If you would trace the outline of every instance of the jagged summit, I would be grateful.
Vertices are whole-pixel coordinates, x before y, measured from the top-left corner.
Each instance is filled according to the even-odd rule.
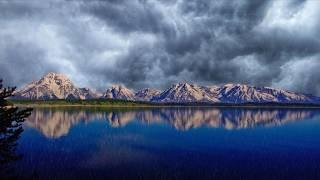
[[[112,83],[111,88],[118,89],[125,88],[125,86],[121,84],[113,84]]]
[[[50,72],[37,81],[32,82],[23,88],[15,92],[15,99],[41,99],[45,100],[50,99],[91,99],[95,98],[114,99],[118,99],[134,101],[141,101],[161,103],[228,103],[232,104],[249,103],[287,103],[316,104],[320,104],[320,98],[315,96],[292,92],[286,90],[267,87],[259,87],[242,84],[236,84],[230,83],[221,85],[203,86],[184,82],[171,85],[168,89],[161,91],[150,88],[145,88],[135,92],[121,84],[114,84],[103,93],[99,94],[87,88],[77,88],[65,74]]]
[[[134,92],[127,88],[123,85],[115,84],[113,84],[110,88],[109,87],[103,95],[103,98],[109,99],[113,99],[130,100],[135,100],[135,96]]]
[[[209,93],[209,89],[205,87],[187,83],[178,83],[171,86],[171,87],[152,99],[153,102],[164,102],[177,103],[196,102],[219,102],[219,101],[213,94]]]
[[[320,99],[314,96],[302,94],[280,89],[261,87],[252,86],[243,84],[232,84],[230,83],[219,86],[201,86],[193,84],[185,83],[178,83],[171,86],[171,87],[152,99],[153,102],[170,103],[192,103],[196,102],[215,103],[232,103],[236,104],[243,103],[305,103],[309,104],[320,103]]]
[[[150,88],[145,88],[141,90],[140,90],[135,93],[135,99],[139,101],[149,101],[154,97],[160,94],[161,92],[161,91],[156,89]]]
[[[52,79],[56,78],[68,80],[70,81],[68,77],[64,74],[55,72],[50,72],[48,73],[41,78],[42,79]]]
[[[45,100],[50,99],[86,99],[97,98],[96,94],[89,89],[83,88],[77,88],[67,76],[63,74],[59,73],[50,72],[41,78],[40,80],[32,82],[27,85],[23,88],[19,90],[15,93],[15,98],[22,99],[41,99]]]
[[[291,92],[286,90],[271,88],[263,87],[259,87],[241,84],[226,84],[217,89],[219,95],[219,99],[223,102],[232,103],[245,103],[249,102],[258,103],[272,102],[281,103],[312,103],[318,100],[316,97],[298,93]]]

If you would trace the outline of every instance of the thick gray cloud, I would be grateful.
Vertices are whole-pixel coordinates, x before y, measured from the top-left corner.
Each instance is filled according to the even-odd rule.
[[[267,1],[237,0],[210,0],[96,0],[92,1],[78,0],[32,0],[28,1],[10,0],[0,2],[0,75],[10,84],[21,86],[28,82],[36,79],[49,71],[55,71],[65,73],[80,86],[91,86],[98,89],[104,89],[112,83],[121,83],[133,88],[149,87],[166,88],[169,84],[182,81],[192,82],[201,84],[240,83],[246,83],[255,85],[280,87],[296,91],[320,95],[320,59],[320,18],[320,0],[271,0]]]

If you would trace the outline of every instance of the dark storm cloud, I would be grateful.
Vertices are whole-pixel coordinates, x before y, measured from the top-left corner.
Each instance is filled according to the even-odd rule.
[[[162,13],[147,1],[139,1],[133,0],[131,1],[96,1],[92,2],[87,6],[83,6],[81,9],[85,12],[89,13],[99,18],[118,31],[124,33],[128,33],[136,31],[139,31],[153,33],[163,33],[170,36],[172,30],[170,26],[163,20],[164,16]]]
[[[20,43],[11,43],[11,38],[5,38],[7,39],[2,39],[3,43],[0,43],[0,48],[7,53],[0,53],[1,62],[0,60],[0,67],[1,77],[5,77],[5,84],[12,86],[16,83],[21,84],[31,80],[31,78],[34,78],[32,71],[39,69],[43,67],[48,68],[48,64],[42,64],[41,60],[44,56],[43,52],[37,47],[33,47],[28,44]],[[28,68],[32,67],[29,65],[32,64],[35,66],[31,69]],[[4,41],[7,44],[3,44]],[[12,80],[16,81],[13,83]],[[20,76],[16,75],[20,74]]]
[[[293,90],[320,95],[320,78],[320,71],[317,71],[320,66],[320,38],[317,34],[320,29],[320,1],[308,0],[278,0],[260,1],[238,0],[231,1],[217,0],[213,1],[199,0],[100,0],[91,1],[77,0],[41,1],[33,0],[28,2],[14,1],[0,2],[1,25],[0,36],[1,40],[0,59],[1,69],[0,75],[12,82],[20,85],[45,73],[50,70],[65,73],[80,85],[87,85],[102,89],[111,83],[122,83],[132,88],[138,88],[149,86],[164,88],[170,84],[181,81],[186,81],[204,84],[217,84],[229,82],[281,87]],[[7,73],[16,69],[16,73]],[[31,74],[24,77],[24,73]]]

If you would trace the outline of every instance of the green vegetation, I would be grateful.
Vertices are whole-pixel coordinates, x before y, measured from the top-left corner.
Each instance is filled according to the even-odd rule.
[[[94,99],[92,100],[11,100],[12,103],[16,105],[27,105],[46,106],[127,106],[131,107],[138,106],[156,106],[156,104],[145,102],[140,102],[121,100],[101,99]]]
[[[23,127],[22,125],[26,118],[31,114],[32,110],[31,108],[23,109],[16,107],[12,106],[5,98],[11,97],[13,93],[16,88],[14,87],[9,87],[5,88],[2,84],[2,80],[0,78],[0,175],[1,179],[27,179],[25,178],[20,178],[15,176],[12,172],[12,167],[13,162],[20,160],[22,156],[17,153],[18,140],[20,136],[23,131]]]
[[[252,107],[281,108],[281,107],[288,108],[286,107],[295,108],[295,107],[302,108],[320,108],[319,104],[311,104],[293,103],[289,104],[285,103],[244,103],[240,104],[226,103],[217,103],[213,104],[209,103],[155,103],[149,102],[129,101],[125,100],[103,99],[81,100],[12,100],[8,103],[12,103],[19,106],[48,106],[52,107],[53,106],[57,107],[72,106],[85,106],[108,107],[157,107],[190,106],[199,106],[222,107],[233,107],[237,108],[242,107]]]

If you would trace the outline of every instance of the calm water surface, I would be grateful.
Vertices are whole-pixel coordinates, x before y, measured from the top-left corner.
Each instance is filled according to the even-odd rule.
[[[153,109],[110,109],[88,108],[40,108],[34,110],[32,114],[24,124],[24,131],[18,142],[17,152],[22,158],[12,164],[13,172],[20,176],[48,179],[151,179],[247,179],[320,179],[320,111],[315,109],[276,109],[230,108],[175,108]]]

